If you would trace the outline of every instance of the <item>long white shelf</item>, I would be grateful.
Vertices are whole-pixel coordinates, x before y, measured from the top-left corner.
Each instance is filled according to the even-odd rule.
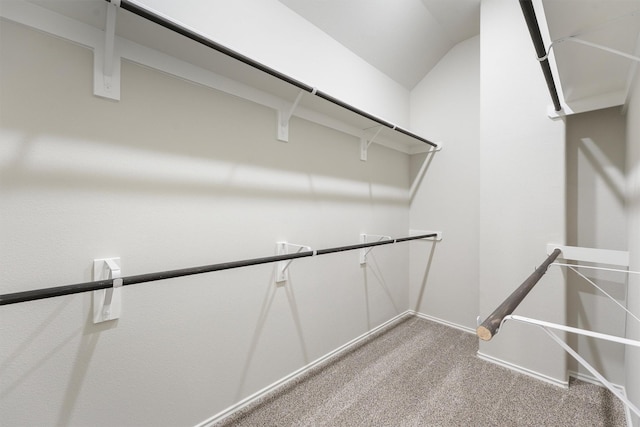
[[[288,112],[300,94],[301,89],[157,24],[118,7],[113,30],[114,69],[119,70],[120,60],[127,60],[272,108],[278,112]],[[23,0],[4,1],[0,13],[1,17],[36,29],[90,48],[94,51],[95,78],[98,87],[104,62],[112,60],[105,56],[105,35],[109,35],[109,29],[105,28],[107,9],[115,6],[103,0],[90,0],[79,2],[46,2],[39,5]],[[291,115],[332,128],[358,138],[372,138],[371,131],[365,134],[365,130],[381,125],[377,122],[310,93],[304,93]],[[409,154],[432,151],[434,147],[415,138],[382,125],[373,142]],[[119,75],[109,79],[116,88],[110,88],[113,94],[95,92],[101,96],[119,98]]]

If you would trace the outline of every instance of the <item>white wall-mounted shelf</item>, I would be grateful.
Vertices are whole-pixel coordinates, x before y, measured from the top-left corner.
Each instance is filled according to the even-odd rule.
[[[116,19],[113,62],[117,67],[121,59],[131,61],[277,110],[276,118],[291,111],[292,104],[299,100],[291,114],[353,136],[359,139],[363,137],[364,131],[380,123],[307,92],[298,99],[301,89],[157,24],[118,7]],[[94,49],[96,68],[102,69],[105,62],[105,51],[109,51],[105,38],[111,31],[105,31],[108,10],[115,6],[103,0],[88,0],[81,2],[44,2],[36,4],[22,0],[3,3],[0,16],[88,47]],[[428,152],[434,147],[392,128],[384,127],[376,138],[375,143],[409,154]],[[108,93],[96,91],[97,95],[118,100],[119,93],[112,96]],[[107,76],[112,80],[120,76]],[[96,79],[101,78],[97,70]]]

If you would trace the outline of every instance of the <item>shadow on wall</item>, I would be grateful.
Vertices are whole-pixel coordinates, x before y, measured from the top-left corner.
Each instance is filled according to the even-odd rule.
[[[258,348],[259,343],[277,293],[284,292],[287,298],[292,320],[294,324],[300,346],[303,364],[306,365],[310,362],[309,358],[297,302],[295,297],[293,280],[290,278],[284,282],[275,282],[275,272],[271,277],[266,292],[247,353],[247,358],[243,366],[241,375],[235,395],[234,401],[239,401],[246,395],[245,387],[254,356]]]
[[[290,163],[310,166],[306,172],[292,172],[265,164],[261,166],[248,165],[242,156],[228,161],[218,158],[197,158],[176,154],[168,155],[158,151],[145,152],[133,147],[120,147],[104,143],[75,140],[60,140],[50,135],[43,136],[32,134],[4,140],[6,153],[0,161],[0,178],[7,189],[18,191],[33,188],[61,189],[77,191],[112,192],[142,194],[164,194],[183,197],[192,195],[266,199],[324,200],[328,201],[370,203],[374,199],[381,203],[403,205],[407,203],[406,189],[389,173],[371,172],[349,177],[340,177],[340,170],[371,170],[380,165],[361,165],[356,163],[342,167],[336,165],[335,156],[327,149],[323,155],[317,149],[310,149],[309,153],[287,154]],[[314,176],[309,157],[319,158],[330,156],[321,162],[328,167]],[[376,184],[384,176],[388,176],[388,181]]]
[[[96,324],[93,323],[93,310],[87,310],[88,313],[82,333],[82,337],[78,346],[77,354],[74,359],[73,370],[68,380],[63,402],[58,420],[56,426],[66,426],[70,425],[78,399],[81,393],[83,385],[102,332],[116,327],[118,320]]]
[[[88,371],[101,334],[102,332],[117,327],[117,321],[93,324],[93,311],[87,308],[84,326],[76,329],[64,337],[56,338],[56,345],[44,354],[38,353],[38,359],[30,363],[32,368],[25,371],[19,370],[21,376],[10,383],[3,381],[0,399],[4,399],[11,394],[33,375],[36,371],[50,369],[48,362],[53,359],[69,345],[79,340],[75,357],[69,358],[68,363],[73,366],[62,400],[61,410],[56,425],[61,426],[69,425]],[[6,373],[13,369],[13,365],[26,354],[34,353],[34,348],[51,339],[48,335],[58,335],[60,324],[56,321],[70,306],[73,298],[67,298],[62,300],[48,316],[34,328],[32,333],[0,364],[0,377],[6,378]]]
[[[625,161],[626,142],[625,119],[617,107],[574,115],[567,117],[566,136],[566,245],[627,251],[625,197],[626,190]],[[596,289],[576,273],[566,272],[567,318],[569,325],[620,336],[624,335],[624,313],[600,291]],[[568,334],[567,339],[568,344],[586,358],[596,369],[605,374],[617,363],[613,358],[623,355],[614,344]],[[626,299],[626,275],[618,273],[590,272],[585,275],[623,305]],[[578,370],[578,364],[570,359],[570,370]],[[615,383],[617,379],[610,377]]]
[[[95,97],[91,92],[92,62],[90,50],[6,22],[1,29],[7,38],[21,43],[2,43],[3,73],[1,92],[3,105],[0,125],[3,147],[0,159],[0,178],[14,189],[36,187],[128,192],[166,192],[178,194],[212,194],[263,197],[308,197],[308,188],[304,185],[305,177],[310,174],[318,177],[318,193],[330,200],[363,200],[366,188],[359,193],[340,189],[370,182],[398,190],[392,197],[382,196],[388,203],[406,203],[406,176],[399,176],[383,165],[391,150],[375,145],[368,162],[359,161],[359,139],[297,118],[291,120],[290,143],[276,141],[276,113],[271,109],[125,61],[122,65],[122,101],[116,103]],[[56,54],[42,54],[41,44],[48,45]],[[336,190],[335,181],[347,182]]]
[[[611,234],[611,227],[620,225],[611,223],[611,216],[603,217],[603,213],[623,214],[625,199],[625,145],[624,117],[620,115],[618,107],[609,109],[575,115],[567,118],[566,137],[567,239],[567,245],[579,245],[596,247],[604,243],[597,240],[602,240],[602,235]],[[603,204],[608,201],[618,204],[617,211],[607,211]],[[607,249],[627,249],[626,245],[616,248],[610,247]]]
[[[413,203],[414,199],[431,164],[435,156],[435,152],[430,153],[417,154],[412,157],[410,172],[410,179],[411,185],[409,195],[409,200],[410,204]],[[415,167],[418,163],[421,167]]]
[[[370,296],[370,288],[369,271],[377,283],[378,283],[386,298],[393,308],[393,312],[395,315],[399,315],[401,311],[398,307],[388,286],[382,270],[378,264],[374,252],[367,254],[367,263],[360,265],[363,273],[363,280],[366,314],[366,328],[367,332],[377,325],[373,325],[371,319],[371,310],[372,302]]]
[[[416,300],[416,304],[413,310],[419,313],[421,312],[421,306],[426,288],[435,252],[437,241],[433,240],[427,263],[426,264],[424,274],[423,274],[420,288],[419,293]]]
[[[14,351],[0,364],[0,377],[7,379],[5,374],[15,363],[19,359],[30,350],[36,340],[43,335],[55,325],[55,321],[70,303],[71,299],[68,298],[58,305],[46,318],[42,320]],[[33,364],[34,367],[9,384],[5,381],[2,381],[2,390],[0,393],[0,399],[8,395],[16,388],[36,370],[41,369],[45,361],[50,358],[64,347],[75,339],[83,328],[79,328],[60,340],[59,344]]]

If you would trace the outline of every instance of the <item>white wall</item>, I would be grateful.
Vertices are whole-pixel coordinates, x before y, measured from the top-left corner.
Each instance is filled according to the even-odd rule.
[[[277,0],[236,0],[232,1],[218,0],[208,1],[190,0],[177,2],[169,0],[141,0],[140,4],[185,25],[234,50],[368,112],[402,127],[407,127],[409,120],[409,91],[301,17]]]
[[[546,114],[550,99],[519,4],[510,0],[486,0],[481,3],[480,112],[480,168],[479,313],[484,318],[546,259],[546,243],[563,241],[565,234],[565,171],[564,122],[549,120]],[[566,362],[564,354],[544,333],[533,327],[512,322],[505,325],[499,335],[491,341],[481,343],[479,354],[534,371],[558,382],[566,382]],[[564,281],[561,272],[550,270],[517,310],[518,314],[564,324],[566,304]]]
[[[627,251],[627,231],[625,201],[625,130],[626,122],[618,107],[570,116],[566,118],[567,176],[567,245]],[[567,278],[568,325],[623,337],[625,329],[625,313],[604,295],[575,273],[565,269]],[[569,334],[568,339],[572,347],[610,381],[617,384],[624,384],[624,345]],[[627,274],[580,269],[580,272],[592,280],[610,295],[616,298],[621,304],[625,305]],[[589,372],[571,358],[569,362],[569,370],[591,376]]]
[[[90,281],[93,258],[122,256],[123,276],[271,255],[278,240],[310,245],[317,249],[356,243],[361,232],[405,236],[409,227],[407,155],[375,145],[370,148],[368,162],[360,162],[358,139],[297,119],[292,120],[289,144],[275,141],[275,114],[272,110],[126,62],[122,66],[122,100],[114,103],[92,96],[93,55],[89,50],[2,20],[0,42],[1,71],[0,120],[0,255],[4,264],[0,293]],[[95,325],[90,321],[91,293],[1,307],[0,314],[0,412],[5,425],[194,425],[407,309],[408,305],[408,244],[374,248],[366,268],[359,265],[357,251],[294,261],[290,268],[291,280],[286,286],[273,286],[273,264],[125,287],[123,316],[117,322]]]
[[[631,96],[627,114],[627,180],[628,246],[630,257],[630,263],[629,270],[640,271],[640,82],[640,71],[635,75],[635,85]],[[626,389],[628,397],[636,406],[640,408],[640,349],[627,346],[625,357]],[[627,307],[637,315],[640,313],[640,275],[630,275],[629,280],[627,300]],[[640,324],[628,315],[627,320],[627,337],[636,340],[640,340]],[[635,415],[633,426],[640,426],[640,419]]]
[[[424,154],[413,155],[411,160],[412,178],[416,191],[412,196],[410,225],[414,229],[443,230],[444,239],[436,244],[417,242],[411,244],[410,275],[410,305],[413,310],[474,330],[477,313],[478,289],[479,178],[480,38],[475,37],[457,44],[416,87],[411,94],[411,126],[418,132],[433,135],[434,140],[443,141],[444,149],[432,158]]]

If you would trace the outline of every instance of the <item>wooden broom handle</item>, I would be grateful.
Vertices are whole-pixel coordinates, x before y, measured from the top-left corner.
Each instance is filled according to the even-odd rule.
[[[510,315],[517,307],[547,271],[548,267],[560,254],[561,250],[556,248],[540,266],[510,295],[492,312],[476,330],[477,336],[484,341],[489,341],[495,335],[505,316]]]

